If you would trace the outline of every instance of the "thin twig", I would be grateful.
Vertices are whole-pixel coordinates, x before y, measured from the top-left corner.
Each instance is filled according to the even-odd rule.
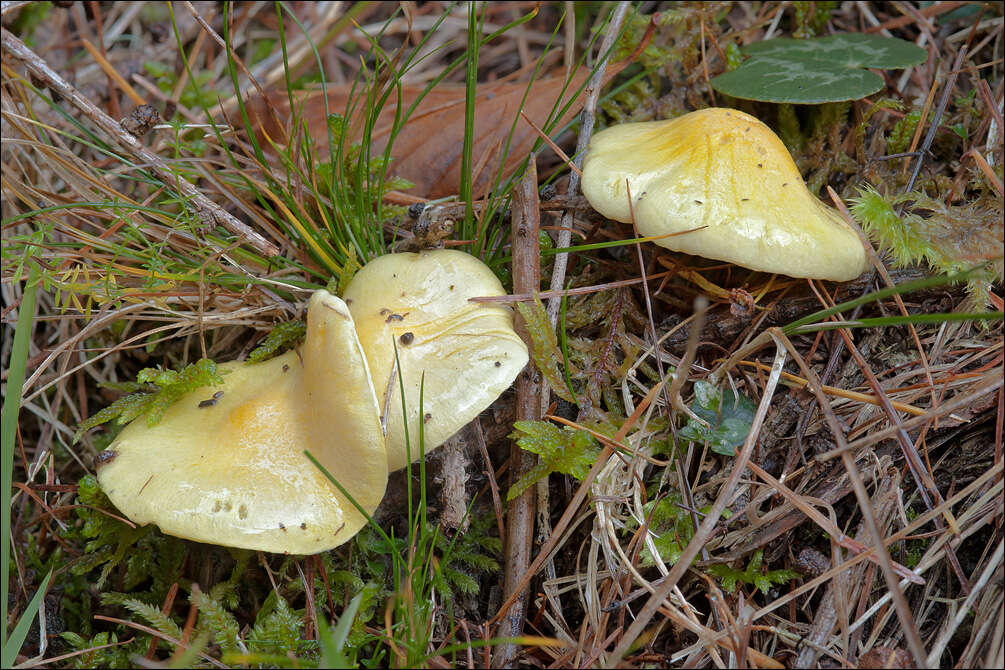
[[[12,33],[2,28],[2,45],[4,50],[23,63],[27,70],[40,79],[52,90],[59,94],[90,119],[140,164],[146,164],[152,172],[166,184],[172,185],[183,198],[183,202],[192,209],[201,220],[219,224],[267,257],[278,255],[280,250],[261,235],[239,220],[204,195],[178,172],[171,170],[159,156],[146,148],[137,138],[120,127],[119,123],[106,114],[52,69],[45,60],[40,57]]]
[[[525,617],[527,592],[525,576],[528,570],[533,542],[535,490],[531,488],[507,503],[504,569],[504,594],[515,602],[500,623],[497,635],[504,638],[512,638],[521,635]],[[531,155],[526,172],[514,192],[511,211],[512,229],[511,235],[513,260],[512,272],[515,291],[531,292],[540,287],[540,246],[538,240],[540,221],[535,157]],[[516,419],[521,420],[538,420],[541,415],[541,375],[530,362],[516,380]],[[533,467],[535,460],[533,454],[524,451],[513,441],[510,454],[510,478],[511,486]],[[513,666],[519,649],[514,642],[506,642],[497,646],[492,659],[492,668],[503,668]],[[518,315],[515,328],[522,338],[529,341],[529,334],[522,316]]]
[[[620,34],[622,25],[632,4],[626,2],[618,2],[613,12],[600,47],[601,60],[588,82],[585,91],[585,100],[581,115],[581,124],[576,146],[574,164],[581,169],[584,154],[592,134],[595,122],[596,110],[601,88],[614,43]],[[568,260],[568,253],[559,253],[555,257],[550,290],[555,291],[561,290],[564,286]],[[574,221],[574,213],[568,212],[562,216],[560,231],[556,243],[556,248],[564,248],[571,245],[571,232]],[[548,315],[553,327],[557,324],[558,314],[561,302],[559,298],[552,298],[548,304]],[[578,172],[573,171],[570,174],[566,196],[572,197],[578,193],[580,180]]]
[[[917,666],[922,668],[927,667],[925,649],[909,605],[901,588],[889,554],[884,547],[884,538],[879,528],[870,503],[870,498],[851,454],[846,449],[841,455],[846,470],[853,487],[863,518],[874,543],[873,548],[876,554],[909,648]],[[781,344],[791,352],[816,397],[832,435],[840,448],[846,444],[845,435],[823,392],[821,381],[780,329],[772,329],[767,332],[776,342]],[[849,344],[850,340],[846,338],[845,345]],[[849,347],[856,354],[857,349]]]
[[[961,47],[940,97],[939,103],[926,136],[918,153],[918,157],[910,179],[906,187],[905,192],[911,191],[922,168],[925,156],[932,144],[948,102],[948,98],[954,87],[961,66],[967,52],[967,45]]]
[[[476,297],[468,298],[468,302],[481,303],[508,303],[532,301],[536,297],[542,299],[556,297],[583,295],[630,286],[657,279],[661,279],[674,273],[673,270],[650,275],[646,278],[641,277],[632,279],[620,280],[597,285],[536,293],[517,293],[509,295]]]
[[[612,653],[609,660],[615,664],[624,657],[669,595],[680,579],[712,535],[724,510],[749,463],[762,424],[770,406],[786,357],[785,349],[779,345],[759,406],[746,441],[734,460],[729,477],[721,487],[715,502],[662,583],[645,604]],[[684,376],[676,375],[674,383]]]

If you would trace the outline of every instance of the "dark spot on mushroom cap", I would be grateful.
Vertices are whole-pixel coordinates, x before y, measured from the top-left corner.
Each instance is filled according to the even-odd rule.
[[[763,164],[762,163],[758,163],[757,166],[759,168],[763,168]]]
[[[414,334],[411,332],[404,332],[399,338],[399,342],[403,345],[407,345],[411,344],[414,339]]]
[[[300,525],[300,527],[302,530],[306,530],[307,526],[306,522],[302,522]]]
[[[280,530],[281,530],[284,532],[286,532],[286,528],[284,524],[280,522],[279,525]]]
[[[501,362],[499,361],[495,361],[494,364],[495,367],[501,367]]]
[[[288,364],[284,364],[282,370],[284,373],[288,371],[289,370],[289,366]]]
[[[224,396],[224,391],[216,391],[211,398],[200,401],[198,405],[199,408],[205,408],[210,407],[215,405],[220,398]]]
[[[404,317],[399,314],[391,314],[386,318],[385,323],[389,323],[393,321],[402,321]]]
[[[786,182],[785,181],[782,185],[782,187],[786,187],[788,183]]]
[[[117,457],[118,452],[114,450],[105,450],[98,453],[95,459],[95,463],[96,467],[100,467],[109,463]]]

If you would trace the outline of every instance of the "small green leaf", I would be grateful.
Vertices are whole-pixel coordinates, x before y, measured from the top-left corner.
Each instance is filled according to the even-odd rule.
[[[513,485],[507,495],[507,500],[514,499],[539,480],[553,473],[568,474],[580,480],[585,478],[599,455],[600,449],[595,440],[588,432],[567,428],[560,428],[546,421],[516,421],[514,425],[515,431],[510,436],[523,449],[539,455],[539,462]]]
[[[534,302],[530,304],[521,302],[517,303],[517,308],[524,320],[531,339],[531,357],[538,368],[556,394],[563,399],[571,403],[576,402],[569,389],[563,376],[559,371],[558,362],[563,359],[562,355],[559,349],[557,339],[548,317],[547,312],[539,297],[535,296]]]
[[[742,395],[738,395],[731,389],[720,390],[708,382],[697,381],[694,388],[695,398],[691,406],[692,411],[709,424],[706,426],[693,419],[679,432],[679,436],[686,440],[708,443],[711,449],[717,453],[730,456],[735,455],[735,448],[744,444],[751,427],[756,407],[751,400]]]
[[[715,77],[711,83],[717,91],[739,98],[779,103],[816,104],[860,99],[879,91],[884,85],[883,78],[865,69],[900,69],[920,64],[928,56],[925,50],[907,41],[870,34],[846,33],[815,39],[800,40],[781,38],[755,43],[745,47],[744,53],[751,58],[734,70]]]

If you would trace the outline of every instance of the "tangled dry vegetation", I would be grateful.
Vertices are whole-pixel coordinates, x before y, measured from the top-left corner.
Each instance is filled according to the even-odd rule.
[[[3,378],[10,397],[16,325],[31,328],[17,431],[3,466],[11,492],[7,636],[27,610],[32,626],[15,659],[20,666],[309,666],[336,662],[354,666],[729,667],[1002,667],[1005,656],[1003,505],[1003,353],[1001,310],[1003,13],[998,3],[506,3],[432,3],[3,3]],[[108,384],[132,381],[142,368],[244,358],[278,323],[298,320],[309,291],[326,286],[337,292],[369,257],[442,239],[485,259],[510,290],[532,341],[536,370],[428,460],[427,468],[394,476],[376,522],[395,533],[390,544],[370,530],[333,552],[307,557],[232,551],[168,537],[118,516],[94,484],[94,460],[118,427],[74,437],[78,425],[120,396]],[[875,270],[843,284],[772,276],[673,253],[652,244],[605,244],[634,237],[630,226],[601,219],[578,194],[578,172],[567,163],[597,125],[665,118],[714,105],[742,108],[778,130],[814,193],[849,203],[880,254]],[[806,38],[840,32],[875,32],[908,40],[929,50],[926,63],[885,74],[885,89],[855,102],[800,107],[722,98],[709,79],[735,66],[739,47],[779,35]],[[396,101],[412,104],[431,83],[433,93],[405,125],[393,117]],[[410,216],[405,208],[451,194],[432,220]],[[421,513],[409,518],[406,475],[423,491]],[[34,321],[22,309],[32,283],[38,284]],[[48,588],[37,614],[28,605],[40,588]],[[726,417],[740,436],[712,431]]]

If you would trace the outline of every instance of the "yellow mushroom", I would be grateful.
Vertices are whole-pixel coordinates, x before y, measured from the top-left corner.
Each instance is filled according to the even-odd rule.
[[[224,385],[192,392],[169,407],[157,426],[138,420],[125,427],[99,460],[98,480],[111,501],[132,520],[141,524],[154,523],[167,534],[202,542],[282,553],[311,554],[335,547],[350,539],[367,520],[303,454],[308,449],[367,513],[373,513],[384,494],[388,468],[375,391],[350,312],[342,300],[320,290],[309,301],[304,346],[260,364],[230,363],[222,365]],[[211,394],[216,402],[204,401]]]
[[[632,222],[632,208],[639,233],[647,237],[703,229],[655,241],[663,247],[699,256],[727,261],[756,270],[793,276],[844,281],[857,277],[866,267],[866,253],[857,235],[832,208],[825,205],[810,193],[784,144],[765,124],[745,113],[732,109],[708,108],[672,120],[618,125],[601,131],[592,138],[583,166],[582,190],[593,207],[604,216],[622,222]],[[628,187],[633,201],[629,207]]]
[[[454,250],[434,250],[417,253],[388,254],[371,261],[356,274],[344,294],[368,359],[386,428],[388,465],[392,472],[419,458],[420,386],[425,375],[421,409],[426,452],[438,446],[487,407],[511,384],[528,361],[527,348],[513,329],[513,315],[508,307],[468,302],[469,297],[505,295],[502,285],[487,266],[469,254]],[[405,388],[410,454],[407,450],[398,373]],[[395,368],[395,345],[400,363],[400,371]]]

